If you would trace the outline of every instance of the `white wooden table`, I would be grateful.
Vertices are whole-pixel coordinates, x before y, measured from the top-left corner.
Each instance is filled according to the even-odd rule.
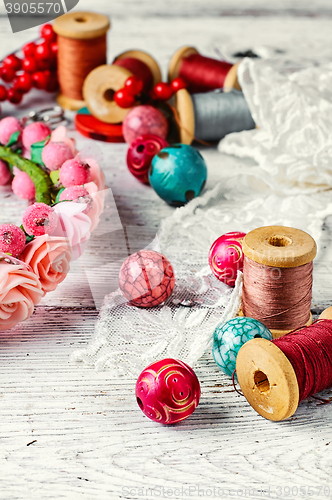
[[[56,292],[46,295],[31,319],[0,336],[0,498],[5,500],[18,499],[86,499],[213,498],[332,498],[332,405],[319,405],[313,398],[303,402],[294,416],[288,421],[275,423],[262,419],[234,390],[229,379],[221,374],[208,352],[201,360],[197,372],[202,388],[201,401],[193,416],[175,427],[160,426],[143,416],[135,400],[133,379],[111,380],[107,372],[99,372],[86,366],[69,364],[69,356],[74,349],[86,345],[91,338],[98,313],[82,265],[76,262],[72,272]],[[277,0],[268,4],[263,0],[248,0],[240,2],[225,0],[139,1],[80,0],[77,10],[96,10],[109,14],[112,20],[112,29],[109,35],[109,58],[127,49],[138,48],[152,52],[160,63],[165,74],[170,55],[182,44],[194,45],[203,53],[212,53],[215,46],[229,55],[234,50],[271,46],[293,53],[294,48],[303,50],[303,57],[314,60],[316,51],[330,58],[332,35],[332,6],[330,0]],[[100,144],[104,155],[103,168],[114,197],[123,226],[127,228],[131,252],[141,249],[153,239],[161,219],[173,212],[150,188],[141,185],[128,173],[125,162],[126,145]],[[327,252],[316,267],[313,309],[318,312],[331,303],[331,261]],[[0,12],[0,57],[5,55],[35,37],[37,29],[13,35],[1,4]],[[3,187],[0,193],[0,222],[20,222],[25,204]],[[115,264],[108,279],[115,288],[118,263],[126,257],[122,232],[114,232],[107,249],[103,247],[103,258]],[[211,148],[203,151],[209,170],[208,188],[213,186],[224,161],[230,161]],[[19,116],[36,107],[42,108],[48,98],[35,94],[16,110],[10,106],[3,106],[3,115],[16,112]],[[102,243],[95,236],[84,262],[98,257]],[[75,133],[79,150],[90,142]],[[327,220],[324,242],[329,246],[332,239]]]

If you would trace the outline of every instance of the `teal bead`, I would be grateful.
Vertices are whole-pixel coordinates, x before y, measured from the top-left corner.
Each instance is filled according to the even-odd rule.
[[[159,153],[154,156],[149,173],[149,180],[151,185],[159,196],[170,205],[175,206],[181,206],[199,195],[205,185],[207,177],[207,169],[205,161],[199,151],[188,145],[182,144],[175,144],[162,149]]]
[[[262,323],[255,319],[247,317],[237,317],[217,327],[214,332],[212,353],[216,363],[225,374],[231,376],[236,368],[236,359],[239,351],[243,344],[254,338],[263,338],[271,341],[273,337],[269,329]]]

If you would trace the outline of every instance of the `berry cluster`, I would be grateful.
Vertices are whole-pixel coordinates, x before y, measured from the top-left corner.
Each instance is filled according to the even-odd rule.
[[[124,108],[128,108],[133,107],[141,96],[143,88],[143,81],[134,75],[127,79],[123,87],[114,94],[114,100],[119,107]],[[150,98],[156,100],[167,101],[179,90],[187,87],[187,84],[183,78],[179,77],[174,79],[171,83],[161,82],[157,83],[150,92]]]
[[[41,43],[32,42],[25,44],[20,51],[15,54],[8,55],[2,62],[0,68],[0,77],[6,85],[0,84],[0,101],[7,100],[14,104],[19,104],[22,100],[24,94],[30,91],[33,87],[51,92],[56,91],[58,87],[57,76],[57,37],[53,29],[51,24],[44,24],[40,30]]]

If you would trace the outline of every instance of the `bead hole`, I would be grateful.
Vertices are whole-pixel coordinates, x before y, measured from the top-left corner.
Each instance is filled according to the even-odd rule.
[[[145,146],[141,144],[141,145],[138,146],[137,149],[138,152],[141,153],[144,151],[145,147]]]
[[[138,397],[136,398],[137,400],[137,402],[139,406],[141,409],[142,411],[144,407],[142,400]]]
[[[103,94],[105,100],[109,102],[112,102],[114,99],[114,95],[115,93],[113,89],[107,89],[106,91],[105,89],[104,96]]]
[[[265,373],[259,370],[255,372],[254,377],[254,382],[256,387],[261,393],[265,393],[269,391],[270,389],[270,384],[268,379]]]
[[[82,23],[87,22],[87,19],[83,17],[77,17],[79,18],[75,18],[75,21],[79,23]]]
[[[288,237],[283,235],[273,235],[275,236],[271,236],[268,240],[268,243],[273,246],[280,247],[284,247],[292,244],[292,242],[291,238]]]

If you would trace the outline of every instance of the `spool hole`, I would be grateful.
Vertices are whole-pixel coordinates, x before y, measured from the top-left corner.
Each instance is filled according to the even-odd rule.
[[[137,402],[140,408],[143,410],[144,406],[142,401],[139,397],[135,398],[137,399]]]
[[[87,19],[83,17],[79,17],[75,18],[75,21],[79,23],[82,23],[87,22]]]
[[[115,93],[113,89],[106,89],[103,96],[105,100],[109,102],[113,102]]]
[[[284,235],[273,235],[268,239],[268,243],[273,246],[280,247],[284,247],[292,244],[292,239]]]
[[[270,384],[268,379],[265,373],[259,370],[254,373],[254,381],[255,385],[257,388],[261,393],[265,393],[269,391],[270,389]]]

